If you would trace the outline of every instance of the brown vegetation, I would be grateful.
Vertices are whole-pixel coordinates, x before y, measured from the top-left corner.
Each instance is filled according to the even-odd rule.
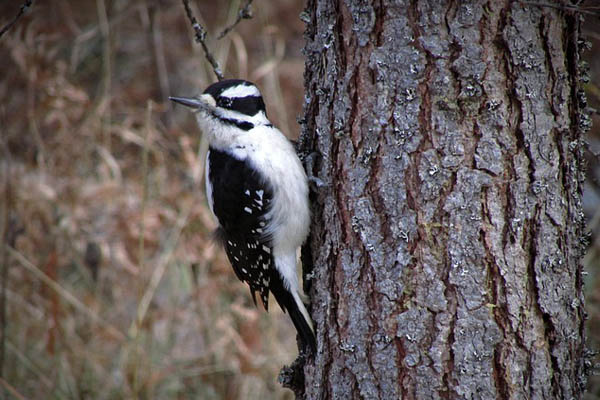
[[[267,314],[254,306],[246,287],[237,281],[221,251],[209,240],[215,224],[206,205],[203,187],[203,153],[206,148],[190,113],[168,104],[167,95],[193,95],[214,81],[179,1],[63,1],[34,3],[33,8],[0,39],[2,74],[0,82],[1,187],[0,198],[5,247],[1,253],[6,289],[5,333],[0,392],[28,398],[291,398],[290,394],[275,381],[280,366],[293,360],[297,352],[294,329],[276,306]],[[230,1],[217,8],[218,2],[191,2],[197,15],[212,34],[210,43],[227,76],[252,79],[263,89],[271,119],[291,136],[297,135],[296,117],[302,103],[302,77],[300,1],[266,2],[254,6],[254,19],[246,20],[219,42],[215,35],[236,17],[241,1]],[[19,12],[19,1],[1,6],[2,21]]]

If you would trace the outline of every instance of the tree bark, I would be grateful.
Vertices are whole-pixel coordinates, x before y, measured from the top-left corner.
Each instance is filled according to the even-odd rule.
[[[325,183],[312,194],[313,220],[311,236],[304,253],[319,353],[304,361],[304,390],[296,388],[298,397],[310,399],[573,399],[581,397],[585,386],[582,278],[580,260],[583,252],[582,173],[582,132],[589,120],[580,111],[585,101],[579,87],[579,16],[555,8],[526,5],[515,0],[477,1],[309,0],[303,17],[306,21],[305,117],[300,145],[310,173]]]

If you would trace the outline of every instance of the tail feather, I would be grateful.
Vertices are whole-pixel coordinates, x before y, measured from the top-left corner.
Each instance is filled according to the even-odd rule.
[[[313,325],[307,310],[297,293],[293,293],[294,305],[292,308],[288,309],[290,317],[296,329],[300,335],[303,345],[309,345],[312,351],[316,353],[316,340]]]
[[[316,340],[311,320],[307,310],[300,298],[300,294],[296,292],[290,293],[284,286],[281,278],[277,272],[277,278],[271,280],[270,289],[283,311],[287,311],[301,339],[303,349],[309,346],[312,351],[316,353]]]

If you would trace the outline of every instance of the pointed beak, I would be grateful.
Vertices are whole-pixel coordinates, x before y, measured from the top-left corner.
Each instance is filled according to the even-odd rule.
[[[170,100],[175,102],[186,106],[191,108],[196,109],[200,108],[204,103],[200,100],[196,98],[176,97],[169,96],[169,100]]]

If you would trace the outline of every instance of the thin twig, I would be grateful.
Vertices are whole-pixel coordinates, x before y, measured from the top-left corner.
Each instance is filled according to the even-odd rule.
[[[138,243],[138,251],[139,255],[138,257],[140,270],[143,270],[145,263],[145,256],[144,252],[145,246],[145,214],[147,206],[149,194],[149,183],[148,162],[149,146],[152,112],[152,101],[147,101],[146,118],[146,125],[144,131],[144,143],[142,151],[142,163],[143,185],[143,190],[141,206],[140,231]]]
[[[103,133],[104,145],[109,152],[111,151],[111,134],[110,130],[111,122],[111,89],[112,71],[110,26],[106,7],[105,0],[96,0],[96,3],[100,30],[103,41],[102,60],[103,65],[102,88],[102,97],[103,101],[106,101],[106,107],[104,110],[101,121],[101,128]]]
[[[187,16],[195,32],[195,38],[196,42],[200,43],[203,49],[206,58],[211,65],[216,76],[219,81],[223,80],[224,78],[223,74],[216,60],[208,48],[205,41],[206,39],[206,30],[199,24],[194,15],[189,5],[189,0],[182,0]]]
[[[250,9],[251,3],[252,5],[253,0],[246,0],[246,4],[238,11],[237,17],[233,24],[227,27],[218,35],[217,39],[221,39],[224,37],[232,30],[237,26],[242,19],[250,19],[253,17],[252,12]]]
[[[151,32],[155,63],[158,77],[159,85],[161,92],[161,98],[166,99],[169,95],[171,93],[169,81],[169,76],[167,68],[163,38],[163,36],[159,19],[161,17],[161,13],[156,11],[156,7],[147,7],[150,24],[150,30]],[[171,113],[166,113],[165,118],[168,126],[171,126]]]
[[[23,4],[22,4],[19,11],[12,21],[6,24],[0,31],[0,37],[10,29],[27,11],[32,5],[33,4],[33,0],[28,0]]]

